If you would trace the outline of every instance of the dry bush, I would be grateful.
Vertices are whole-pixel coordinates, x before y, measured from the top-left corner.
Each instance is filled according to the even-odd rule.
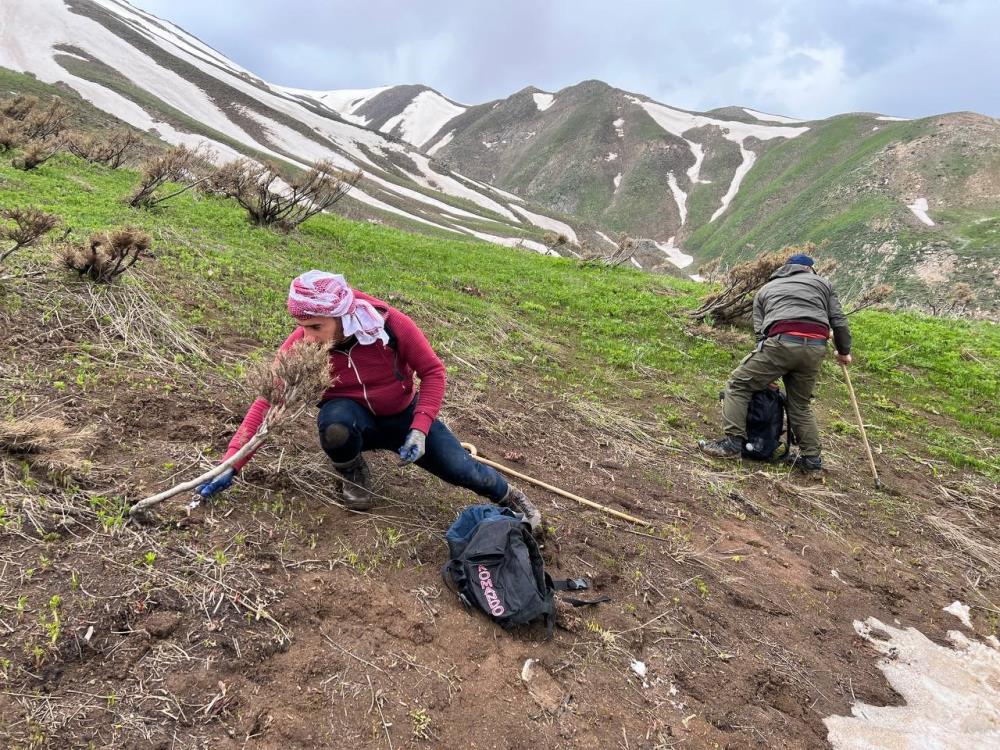
[[[11,165],[16,168],[25,171],[34,169],[43,164],[56,154],[59,144],[52,139],[33,139],[24,144],[20,155],[12,159]]]
[[[113,169],[119,168],[126,160],[130,154],[138,148],[141,143],[141,139],[137,133],[127,128],[118,128],[104,135],[76,132],[69,134],[66,139],[66,148],[73,154],[88,161],[106,165]]]
[[[569,241],[567,235],[553,231],[548,231],[543,234],[542,241],[543,243],[550,248],[554,248],[564,245]]]
[[[181,145],[172,148],[148,160],[144,167],[140,183],[126,200],[130,206],[150,208],[168,199],[187,191],[208,178],[198,179],[195,174],[202,162],[210,157],[209,152],[200,146],[193,150]],[[168,182],[176,182],[185,185],[181,189],[164,196],[157,196],[156,191]]]
[[[10,118],[0,117],[0,151],[5,151],[19,148],[24,141],[23,129],[20,123]]]
[[[854,301],[853,307],[845,314],[852,315],[862,310],[882,303],[886,301],[894,291],[894,286],[887,284],[881,284],[869,288],[863,291]]]
[[[74,430],[67,426],[61,419],[48,417],[13,419],[0,422],[0,451],[14,458],[26,461],[47,471],[55,471],[61,473],[79,471],[85,467],[84,453],[90,442],[94,432],[90,429]]]
[[[29,139],[45,139],[57,136],[66,128],[67,122],[74,112],[71,108],[56,98],[43,110],[36,106],[23,118],[23,129],[25,137]]]
[[[10,98],[0,100],[0,114],[11,119],[19,121],[23,121],[37,108],[39,101],[37,97],[20,94]]]
[[[695,321],[702,322],[709,318],[719,323],[734,324],[747,324],[751,319],[754,293],[768,281],[773,273],[784,264],[789,256],[800,253],[813,254],[817,247],[811,242],[804,245],[787,247],[777,252],[765,253],[752,260],[734,266],[724,277],[722,290],[708,295],[700,307],[689,314]]]
[[[275,164],[262,164],[249,160],[236,160],[223,165],[208,179],[208,187],[212,192],[235,199],[246,210],[251,223],[258,226],[272,226],[283,231],[290,231],[312,216],[327,209],[342,198],[362,177],[362,171],[347,173],[339,170],[329,161],[318,161],[313,168],[300,176],[292,178],[284,176]]]
[[[86,276],[96,282],[109,283],[133,266],[149,249],[151,241],[147,234],[135,228],[127,227],[106,233],[93,234],[85,246],[67,243],[61,247],[59,253],[65,267],[76,271],[82,276]]]
[[[0,250],[0,263],[19,249],[33,245],[44,235],[55,227],[59,221],[58,217],[44,212],[35,207],[0,209],[0,218],[5,222],[13,222],[13,227],[6,223],[0,224],[0,240],[14,242],[13,246],[5,250]]]
[[[608,254],[598,251],[590,251],[580,263],[581,266],[590,266],[601,265],[618,266],[629,261],[639,247],[639,242],[622,232],[616,240],[617,249]],[[567,240],[565,235],[557,235],[562,240],[557,244],[564,244]],[[546,233],[547,236],[555,233]]]

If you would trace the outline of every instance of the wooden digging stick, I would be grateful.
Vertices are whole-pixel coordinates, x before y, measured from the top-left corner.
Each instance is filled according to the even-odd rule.
[[[841,363],[841,365],[855,414],[860,430],[869,463],[874,480],[875,487],[881,490],[881,484],[876,467],[855,393],[846,364]]]
[[[477,449],[473,444],[464,442],[460,444],[478,461],[510,475],[531,483],[551,492],[626,521],[651,528],[655,528],[654,525],[641,519],[594,502],[523,474],[503,465],[484,458],[478,455]]]

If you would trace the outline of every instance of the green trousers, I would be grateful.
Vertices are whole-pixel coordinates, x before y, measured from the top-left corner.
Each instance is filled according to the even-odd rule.
[[[731,374],[726,386],[723,407],[724,429],[727,436],[745,439],[748,407],[753,393],[782,377],[786,391],[788,418],[799,441],[801,456],[819,456],[821,452],[818,425],[811,407],[811,401],[822,362],[826,354],[826,346],[821,346],[779,341],[774,337],[765,340],[761,349],[748,355]]]

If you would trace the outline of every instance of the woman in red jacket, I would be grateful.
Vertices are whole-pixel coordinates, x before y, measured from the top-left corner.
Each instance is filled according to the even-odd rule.
[[[294,279],[289,290],[288,309],[298,325],[279,350],[284,352],[299,340],[329,345],[332,386],[324,393],[318,416],[319,441],[343,480],[343,503],[352,510],[367,510],[374,506],[370,472],[362,452],[381,449],[398,451],[403,463],[415,463],[449,483],[466,488],[524,516],[534,530],[541,524],[540,513],[520,490],[510,486],[497,471],[472,459],[449,429],[437,417],[445,392],[445,368],[420,330],[409,317],[381,301],[350,288],[342,276],[313,270]],[[258,429],[270,404],[257,398],[233,438],[224,460],[235,454]],[[205,498],[228,487],[249,457],[198,490]],[[418,392],[414,387],[414,373],[421,379]]]

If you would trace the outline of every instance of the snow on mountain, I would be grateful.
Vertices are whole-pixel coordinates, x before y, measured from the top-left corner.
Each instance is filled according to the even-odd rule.
[[[766,122],[771,122],[787,124],[794,124],[804,122],[802,120],[779,115],[772,115],[743,107],[742,110],[746,113],[758,120]]]
[[[532,93],[533,98],[538,110],[543,112],[553,105],[555,98],[553,94],[541,92]]]
[[[523,222],[504,202],[522,199],[480,183],[466,184],[434,169],[426,157],[359,124],[366,120],[352,113],[391,88],[312,91],[270,85],[174,25],[117,0],[5,0],[0,7],[0,66],[31,73],[47,83],[63,82],[95,106],[142,130],[155,130],[167,143],[209,146],[219,162],[261,154],[300,169],[325,158],[343,170],[363,169],[365,179],[349,193],[349,199],[378,211],[449,232],[466,231],[461,222],[497,221],[499,215],[521,234]],[[380,129],[420,146],[445,124],[466,109],[427,89]],[[393,160],[417,166],[410,185],[400,183],[400,169]],[[180,112],[194,124],[183,127],[174,114]],[[561,222],[534,214],[538,219],[564,226]],[[482,215],[468,208],[472,204],[486,210]],[[521,240],[501,237],[502,245]]]
[[[381,133],[396,133],[405,141],[419,147],[423,146],[448,122],[464,112],[467,108],[449,101],[433,90],[425,90],[418,94],[402,112],[386,121],[380,128]]]
[[[640,104],[659,126],[668,132],[682,138],[684,133],[694,128],[713,126],[720,128],[723,137],[738,144],[743,161],[735,172],[728,190],[722,199],[720,207],[709,220],[713,221],[724,212],[737,192],[744,177],[756,159],[756,154],[745,147],[744,143],[747,138],[754,137],[760,140],[769,140],[775,138],[793,138],[809,130],[808,126],[798,127],[789,127],[740,122],[731,120],[721,120],[672,108],[652,101],[643,101],[633,98],[634,102]],[[696,167],[699,163],[691,141],[687,141],[696,157]],[[696,182],[697,171],[691,181]]]

